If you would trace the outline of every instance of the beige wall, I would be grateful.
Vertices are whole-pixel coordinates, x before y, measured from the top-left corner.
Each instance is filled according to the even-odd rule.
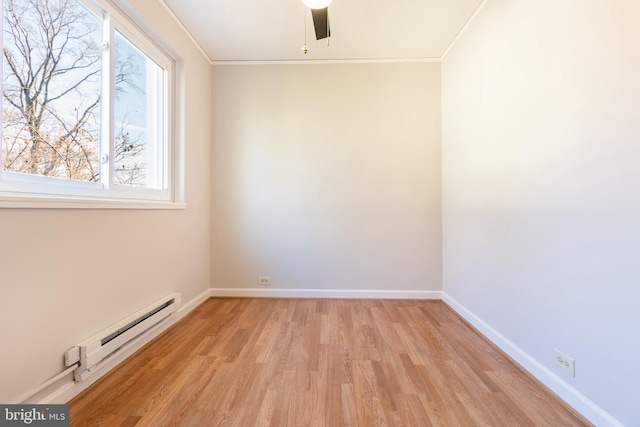
[[[634,19],[640,12],[638,2],[528,2],[491,0],[442,63],[285,65],[232,65],[211,67],[157,3],[135,0],[130,2],[185,61],[186,211],[0,210],[0,287],[4,303],[0,315],[0,401],[10,401],[62,370],[61,354],[75,343],[171,291],[180,291],[187,302],[210,287],[255,292],[260,274],[272,277],[271,291],[348,290],[374,295],[397,291],[423,293],[445,291],[446,296],[522,355],[537,376],[602,425],[639,424],[634,398],[638,395],[640,350],[636,339],[640,241],[639,217],[640,59],[637,45],[640,35]],[[577,378],[566,377],[552,365],[554,347],[577,359]]]
[[[130,2],[185,61],[186,194],[187,210],[173,211],[0,209],[0,289],[2,300],[0,315],[0,402],[10,402],[63,370],[62,354],[73,345],[172,291],[181,292],[186,303],[210,287],[210,126],[211,110],[209,97],[202,95],[210,93],[210,65],[157,3],[137,0]]]
[[[444,291],[496,332],[513,353],[550,386],[600,425],[617,425],[611,416],[625,425],[640,425],[638,402],[640,378],[640,341],[638,337],[640,289],[640,66],[640,3],[636,1],[521,1],[491,0],[443,61],[443,225]],[[574,379],[554,365],[554,349],[558,349],[576,360],[576,375]]]
[[[328,289],[371,291],[441,291],[440,118],[440,63],[415,63],[411,64],[359,64],[215,66],[213,72],[214,125],[213,182],[213,251],[212,282],[214,288],[256,289],[259,275],[272,277],[272,288],[293,290]]]

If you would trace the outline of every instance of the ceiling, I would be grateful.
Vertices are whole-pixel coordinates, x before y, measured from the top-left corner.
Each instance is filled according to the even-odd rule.
[[[311,12],[303,5],[302,0],[163,0],[191,34],[211,61],[293,61],[316,60],[408,60],[440,58],[482,2],[482,0],[333,0],[329,8],[331,30],[330,47],[325,40],[315,41]],[[306,39],[309,50],[306,55],[301,51]]]

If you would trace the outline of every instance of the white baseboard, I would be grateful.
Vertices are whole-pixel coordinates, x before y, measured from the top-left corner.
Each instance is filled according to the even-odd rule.
[[[441,291],[388,290],[354,290],[332,289],[284,289],[262,288],[211,288],[211,297],[261,297],[284,298],[337,298],[388,299],[441,299]]]
[[[76,383],[73,378],[73,373],[71,373],[40,392],[29,397],[19,403],[48,404],[61,404],[66,403],[83,391],[102,377],[161,333],[163,332],[211,296],[211,290],[208,289],[199,295],[179,308],[174,316],[168,318],[141,335],[139,340],[110,358],[104,365],[100,367],[92,377],[82,382]]]
[[[71,373],[42,390],[16,403],[52,404],[68,402],[117,366],[161,333],[167,329],[210,297],[273,297],[296,298],[360,298],[383,299],[441,299],[441,291],[420,291],[400,290],[396,291],[380,290],[342,290],[336,289],[330,290],[308,289],[265,289],[261,288],[251,289],[218,289],[212,288],[205,291],[180,307],[177,311],[176,315],[169,318],[147,331],[133,344],[123,349],[102,365],[92,377],[82,382],[76,383]]]
[[[182,305],[177,311],[177,315],[178,315],[176,320],[180,320],[186,315],[209,298],[211,297],[211,289],[207,289],[207,290],[203,292],[199,295],[194,298],[190,301]]]
[[[112,358],[92,378],[80,383],[75,383],[72,374],[61,379],[46,389],[27,399],[22,403],[51,404],[68,402],[122,362],[158,335],[167,329],[210,297],[262,297],[285,298],[358,298],[381,299],[441,299],[503,351],[582,415],[599,427],[624,427],[621,423],[551,371],[445,292],[437,291],[387,290],[298,289],[246,288],[242,289],[228,288],[212,288],[205,291],[179,308],[175,316],[146,332],[138,342]]]
[[[625,427],[621,423],[589,399],[559,377],[507,338],[494,329],[480,318],[445,292],[442,292],[442,300],[467,321],[520,365],[555,393],[578,412],[598,427]]]

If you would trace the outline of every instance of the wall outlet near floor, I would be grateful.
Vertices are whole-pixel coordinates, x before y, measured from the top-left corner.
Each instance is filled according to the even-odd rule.
[[[271,284],[271,277],[267,276],[260,276],[258,279],[258,284],[262,286],[270,286]]]
[[[561,368],[574,378],[575,376],[575,360],[562,353],[556,349],[554,349],[555,362],[557,366]]]

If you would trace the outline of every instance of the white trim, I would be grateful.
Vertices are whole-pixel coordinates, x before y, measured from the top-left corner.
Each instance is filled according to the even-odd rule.
[[[357,64],[361,63],[365,64],[376,63],[407,63],[440,62],[442,57],[395,58],[388,58],[340,59],[297,60],[213,60],[184,24],[165,0],[159,0],[159,2],[189,39],[197,48],[210,65],[304,65],[331,64]]]
[[[196,40],[190,31],[186,27],[167,3],[163,0],[159,0],[159,2],[179,27],[196,47],[207,61],[211,64],[213,63],[212,59],[210,58],[202,47]]]
[[[350,298],[442,300],[481,333],[567,403],[589,420],[600,427],[625,427],[620,422],[560,378],[445,292],[440,291],[382,290],[302,289],[224,288],[212,288],[206,290],[179,308],[176,315],[170,321],[162,323],[145,334],[139,342],[115,356],[96,373],[95,377],[80,383],[74,383],[72,372],[35,395],[21,399],[21,403],[49,404],[58,403],[66,403],[99,379],[209,298],[214,297],[261,297],[284,298]]]
[[[472,14],[467,21],[456,35],[448,47],[442,55],[441,54],[440,60],[442,61],[457,42],[462,35],[467,29],[475,19],[479,13],[484,7],[488,0],[483,0],[480,4]]]
[[[329,59],[307,60],[219,60],[211,61],[211,65],[308,65],[331,64],[361,64],[384,63],[425,63],[440,62],[442,58],[434,57],[427,57],[423,58],[383,58],[377,59],[373,58],[363,59]]]
[[[168,197],[176,204],[176,209],[185,208],[185,181],[186,159],[185,153],[186,141],[185,137],[186,83],[185,61],[180,51],[175,49],[173,45],[144,18],[127,0],[111,0],[114,4],[130,22],[134,26],[138,27],[143,34],[172,60],[171,70],[173,77],[168,80],[168,92],[171,96],[171,100],[166,103],[171,118],[167,124],[167,166],[168,180],[167,184],[172,183],[172,188]],[[201,49],[200,50],[210,65],[210,61]],[[201,47],[191,38],[198,48]]]
[[[394,290],[360,290],[338,289],[283,289],[261,288],[211,288],[211,297],[259,297],[282,298],[341,298],[384,299],[413,299],[436,300],[441,299],[441,291]]]
[[[62,178],[48,177],[4,171],[0,165],[0,208],[125,209],[184,209],[184,189],[178,186],[183,185],[184,164],[176,163],[185,159],[179,155],[185,148],[178,145],[184,142],[183,129],[177,127],[177,112],[174,107],[179,95],[176,82],[180,57],[170,52],[164,42],[124,0],[80,0],[80,4],[102,22],[103,31],[102,40],[107,40],[109,46],[114,47],[114,37],[116,30],[147,58],[155,63],[163,71],[164,81],[161,92],[164,98],[162,114],[165,159],[163,165],[164,185],[160,188],[140,188],[114,184],[112,173],[115,165],[111,161],[108,167],[102,166],[100,183],[83,182]],[[101,138],[101,150],[112,156],[114,152],[112,129],[114,122],[113,97],[115,92],[110,71],[114,63],[114,49],[110,48],[103,56],[101,64],[102,78],[100,134]]]
[[[484,7],[488,0],[483,0],[474,11],[466,22],[440,57],[397,58],[388,58],[340,59],[310,60],[214,60],[209,56],[201,45],[178,17],[171,7],[167,4],[165,0],[158,1],[188,38],[196,47],[205,59],[212,65],[270,65],[279,64],[284,65],[305,64],[309,65],[320,64],[325,64],[384,63],[404,63],[427,62],[441,62],[479,13]]]
[[[120,199],[98,198],[86,198],[67,196],[60,196],[48,195],[40,197],[37,195],[32,194],[24,197],[17,197],[13,195],[6,196],[0,195],[0,208],[37,209],[117,209],[121,210],[125,209],[140,210],[181,210],[186,209],[186,203],[179,203],[166,201],[147,201]]]
[[[563,380],[519,347],[445,292],[442,292],[442,300],[456,312],[521,366],[530,373],[591,422],[600,427],[625,427],[621,423],[596,404]]]
[[[199,295],[179,308],[175,315],[157,325],[142,335],[139,341],[127,348],[122,350],[119,354],[113,356],[103,365],[99,369],[94,376],[82,382],[76,383],[73,379],[73,373],[70,373],[42,391],[30,396],[27,395],[20,398],[18,403],[49,404],[66,403],[76,396],[109,372],[141,348],[181,319],[211,296],[211,290],[207,289]]]
[[[212,297],[211,289],[208,289],[203,292],[194,298],[190,301],[180,307],[177,312],[177,316],[178,320],[181,319],[190,312],[208,299]]]

